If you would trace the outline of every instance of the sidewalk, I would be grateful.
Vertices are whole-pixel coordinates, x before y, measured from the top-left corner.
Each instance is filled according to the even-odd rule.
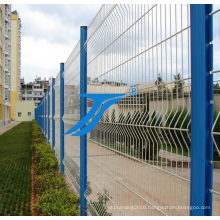
[[[190,162],[191,160],[191,158],[189,157],[174,153],[169,152],[164,150],[160,150],[159,152],[159,156],[162,158],[172,161],[179,162]]]
[[[21,123],[22,122],[12,122],[8,124],[0,127],[0,135],[4,133],[17,125]]]

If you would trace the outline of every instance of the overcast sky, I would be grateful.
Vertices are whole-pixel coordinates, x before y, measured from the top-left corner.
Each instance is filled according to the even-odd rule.
[[[59,62],[65,62],[78,41],[79,41],[80,32],[80,26],[84,25],[88,26],[102,5],[28,5],[21,5],[12,5],[12,10],[18,10],[22,25],[21,32],[21,77],[24,77],[26,83],[35,80],[36,75],[43,77],[56,76],[59,70]]]
[[[17,10],[21,19],[22,28],[21,29],[21,77],[24,77],[26,83],[34,80],[36,76],[47,77],[51,76],[55,77],[59,71],[59,62],[65,62],[78,41],[80,36],[80,26],[85,25],[89,25],[101,6],[93,4],[91,5],[86,4],[82,5],[66,5],[62,4],[56,5],[36,5],[12,4],[12,10]],[[220,48],[219,40],[220,32],[219,26],[220,12],[214,16],[214,41],[215,45],[214,50],[214,68],[215,70],[220,68],[219,60]],[[219,6],[215,7],[219,9]]]

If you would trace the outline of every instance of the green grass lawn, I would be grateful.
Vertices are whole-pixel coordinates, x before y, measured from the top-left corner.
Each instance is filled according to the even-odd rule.
[[[31,215],[30,200],[31,202],[31,141],[32,135],[31,131],[32,127],[32,122],[23,122],[0,136],[0,215],[24,215]]]

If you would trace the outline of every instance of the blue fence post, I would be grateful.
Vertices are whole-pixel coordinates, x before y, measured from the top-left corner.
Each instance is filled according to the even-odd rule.
[[[45,93],[45,138],[47,141],[47,90]]]
[[[43,133],[43,99],[42,97],[41,110],[41,129]]]
[[[46,97],[46,131],[47,143],[49,141],[48,136],[48,130],[49,132],[48,127],[48,90],[47,88]]]
[[[43,136],[44,134],[44,96],[43,96],[42,109],[42,126]]]
[[[47,128],[46,130],[47,124],[47,120],[46,115],[47,117],[46,109],[47,111],[46,104],[46,100],[47,102],[46,98],[46,94],[47,95],[45,90],[44,96],[45,94],[44,99],[44,110],[45,108],[44,115],[44,119],[45,127],[44,125],[45,133],[45,140],[46,138],[46,134],[47,136],[46,132]]]
[[[60,169],[62,174],[64,174],[64,166],[63,162],[64,158],[64,123],[63,119],[64,113],[64,79],[63,75],[64,69],[64,63],[61,63],[60,66]]]
[[[48,124],[47,122],[48,126],[48,136],[47,134],[48,138],[48,143],[50,143],[50,87],[48,87],[48,97],[47,95],[48,99],[48,116],[47,114],[48,120]]]
[[[44,97],[43,95],[42,108],[42,130],[44,136]]]
[[[42,114],[42,98],[40,103],[39,110],[39,121],[41,130],[42,132],[42,116],[41,118]]]
[[[55,112],[55,87],[54,89],[55,83],[55,78],[52,78],[52,89],[51,87],[52,91],[52,147],[54,150],[55,142],[55,118],[54,120]]]
[[[44,114],[44,98],[43,96],[42,107],[42,131],[44,134],[44,116],[43,118]]]
[[[213,77],[210,73],[213,67],[213,56],[211,40],[212,42],[212,16],[208,14],[212,11],[212,5],[198,4],[193,4],[190,6],[191,28],[191,58],[192,92],[191,99],[192,113],[191,136],[191,165],[190,206],[199,208],[190,210],[190,215],[202,216],[205,215],[212,215],[212,197],[211,188],[212,190],[213,168],[212,162],[213,156],[213,143],[211,135],[211,130],[213,122]],[[202,209],[205,205],[209,209]]]
[[[46,98],[46,104],[45,102],[46,106],[46,138],[48,143],[48,91],[47,89],[45,100]]]
[[[44,136],[46,139],[46,101],[45,96],[46,98],[46,92],[44,92],[44,115],[43,113],[44,117]]]
[[[85,192],[87,188],[87,135],[84,135],[80,136],[80,214],[81,216],[85,216],[87,215],[86,211],[87,203],[85,196]],[[82,26],[81,28],[80,26],[80,95],[82,94],[86,94],[87,92],[87,53],[84,47],[84,45],[87,39],[87,28],[86,26]],[[86,115],[87,109],[87,99],[84,97],[80,96],[80,120]]]
[[[42,98],[41,111],[41,129],[43,133],[43,96]]]
[[[42,122],[43,124],[42,117],[42,109],[43,101],[43,97],[41,100],[41,106],[40,113],[41,115],[40,116],[41,130],[42,132]]]

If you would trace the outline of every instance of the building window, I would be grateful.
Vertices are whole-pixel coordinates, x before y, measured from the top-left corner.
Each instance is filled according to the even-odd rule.
[[[28,112],[28,117],[31,117],[31,112]]]
[[[22,113],[20,112],[18,112],[18,117],[21,117]]]

